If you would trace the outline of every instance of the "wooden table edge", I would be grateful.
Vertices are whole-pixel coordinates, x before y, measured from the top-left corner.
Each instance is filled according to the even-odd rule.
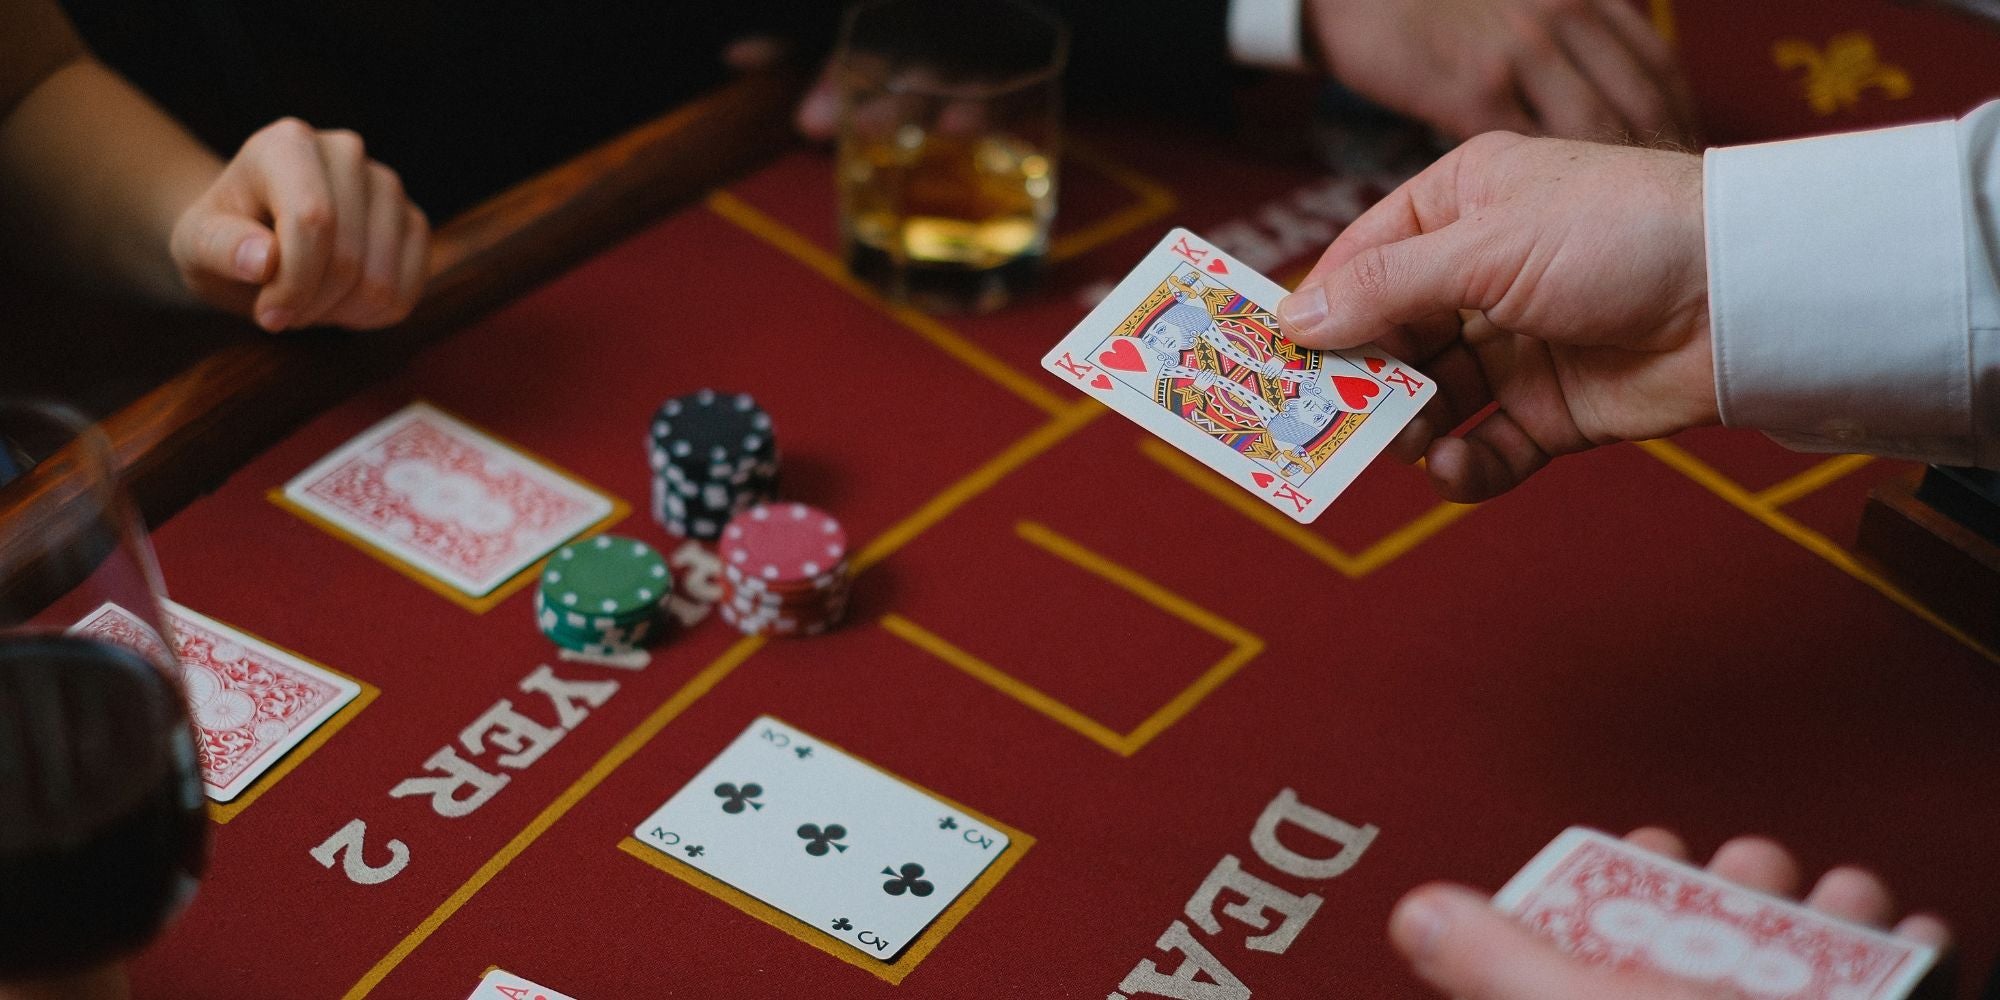
[[[157,524],[224,480],[230,472],[308,419],[400,365],[431,343],[609,243],[767,161],[795,142],[789,120],[804,79],[793,73],[747,74],[467,210],[434,232],[428,287],[409,319],[390,329],[357,333],[328,331],[233,341],[101,421],[115,464],[148,523]],[[0,493],[0,541],[33,532],[89,488],[72,449],[64,449]]]

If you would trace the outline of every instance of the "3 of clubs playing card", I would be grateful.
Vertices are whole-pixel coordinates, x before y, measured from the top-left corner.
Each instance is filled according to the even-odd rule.
[[[158,662],[176,662],[197,731],[196,749],[208,797],[217,802],[231,802],[316,729],[327,722],[360,693],[359,684],[232,627],[168,600],[161,603],[177,643],[177,656],[163,657],[164,641],[147,621],[118,604],[105,603],[70,628],[70,633],[127,646]]]
[[[634,837],[678,862],[705,873],[874,958],[890,962],[1011,846],[1008,834],[776,719],[761,716],[706,767],[635,830]]]
[[[388,417],[299,474],[282,489],[283,502],[381,554],[471,598],[483,598],[556,547],[613,514],[618,507],[611,499],[428,404],[417,402]]]
[[[1302,523],[1313,521],[1400,431],[1436,391],[1430,379],[1380,350],[1320,351],[1300,347],[1283,338],[1275,312],[1286,290],[1184,229],[1174,229],[1044,358],[1043,366]]]
[[[1493,905],[1554,940],[1564,951],[1593,962],[1658,971],[1676,977],[1727,986],[1732,992],[1768,1000],[1901,1000],[1919,983],[1935,961],[1934,949],[1753,890],[1590,829],[1573,826],[1550,843],[1494,897]]]

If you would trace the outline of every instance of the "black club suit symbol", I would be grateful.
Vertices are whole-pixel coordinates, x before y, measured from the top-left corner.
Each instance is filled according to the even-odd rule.
[[[843,931],[851,930],[854,926],[848,918],[842,917],[832,922],[832,929]]]
[[[724,812],[731,814],[742,813],[746,807],[759,810],[763,808],[763,804],[754,800],[763,794],[763,790],[759,784],[749,783],[739,786],[733,783],[725,782],[715,787],[714,794],[723,799],[722,808]]]
[[[907,863],[900,866],[899,870],[886,867],[881,872],[892,877],[883,884],[883,890],[893,896],[901,896],[906,893],[916,897],[926,897],[934,891],[934,884],[922,878],[925,870],[920,864]]]
[[[843,852],[847,850],[847,845],[837,842],[848,836],[844,826],[837,824],[829,824],[823,828],[816,824],[807,823],[799,827],[796,835],[807,842],[804,846],[805,852],[815,857],[828,855],[830,849]]]
[[[939,829],[944,830],[948,830],[957,829],[959,825],[954,818],[946,816],[940,819],[939,824]]]

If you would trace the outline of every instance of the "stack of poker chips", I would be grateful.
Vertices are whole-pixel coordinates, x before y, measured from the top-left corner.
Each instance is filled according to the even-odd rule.
[[[714,540],[732,517],[775,496],[778,456],[771,419],[748,394],[731,394],[706,389],[665,401],[654,416],[649,435],[649,458],[653,474],[653,514],[663,527],[679,537]]]
[[[602,535],[558,547],[544,566],[535,595],[534,610],[542,634],[561,647],[590,655],[613,656],[634,651],[658,636],[664,627],[664,603],[672,592],[673,582],[663,556],[644,542],[620,536]]]
[[[723,565],[723,597],[717,606],[719,617],[746,634],[772,636],[820,635],[835,626],[844,615],[848,601],[850,573],[845,532],[831,515],[804,504],[790,502],[755,506],[733,519],[721,535],[718,552]]]

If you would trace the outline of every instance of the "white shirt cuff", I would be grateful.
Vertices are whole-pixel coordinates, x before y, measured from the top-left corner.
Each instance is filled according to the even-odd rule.
[[[1302,0],[1228,0],[1227,33],[1229,52],[1238,64],[1267,69],[1302,71],[1309,69],[1304,55]]]
[[[1968,465],[1977,453],[1967,293],[1966,196],[1955,123],[1945,122],[1830,137],[1711,150],[1704,161],[1710,308],[1718,401],[1724,424],[1762,429],[1787,446],[1811,451],[1858,451]]]

